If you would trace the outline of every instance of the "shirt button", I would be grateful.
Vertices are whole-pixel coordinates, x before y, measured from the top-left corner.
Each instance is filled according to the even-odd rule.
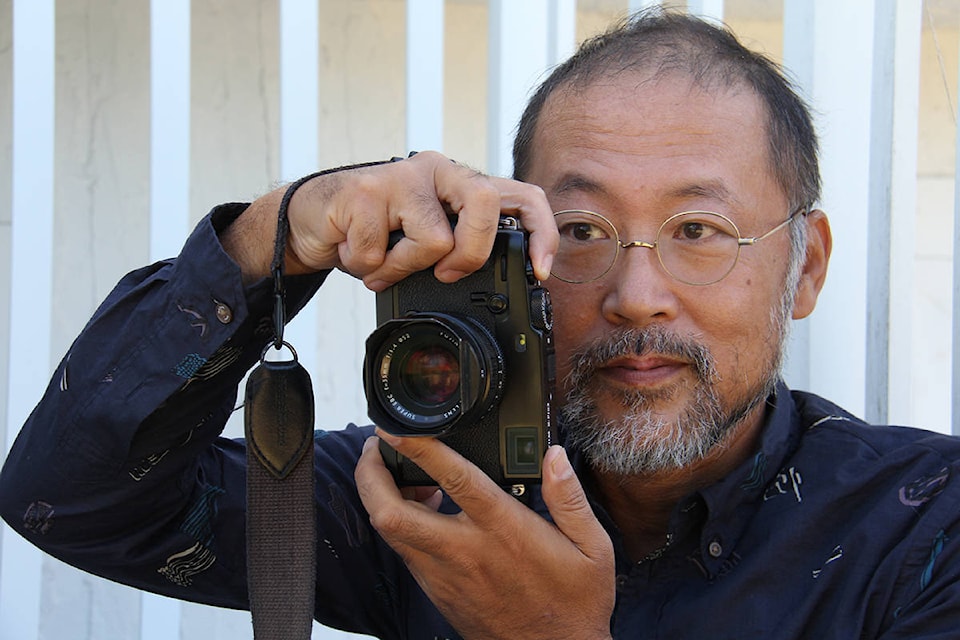
[[[225,325],[233,321],[233,313],[230,307],[223,303],[218,302],[216,306],[216,316],[219,322]]]
[[[722,557],[723,550],[722,546],[719,540],[714,540],[709,543],[708,548],[708,552],[711,557],[716,558]]]
[[[629,576],[622,574],[616,575],[616,586],[618,590],[622,590],[627,584],[629,580]]]

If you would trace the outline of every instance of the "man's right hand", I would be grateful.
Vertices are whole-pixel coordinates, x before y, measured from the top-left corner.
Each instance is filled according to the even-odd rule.
[[[545,281],[559,240],[550,207],[540,187],[508,179],[486,176],[452,161],[437,152],[423,152],[401,161],[332,173],[312,179],[299,188],[290,202],[285,272],[291,275],[338,268],[362,279],[367,287],[378,292],[412,273],[435,264],[435,275],[442,282],[452,282],[480,268],[490,254],[501,212],[518,216],[530,233],[530,255],[536,276]],[[273,251],[278,209],[286,186],[257,199],[223,234],[223,246],[240,266],[247,282],[269,275]],[[389,233],[401,229],[405,237],[387,252]],[[448,214],[458,214],[458,224],[452,229],[447,220]]]

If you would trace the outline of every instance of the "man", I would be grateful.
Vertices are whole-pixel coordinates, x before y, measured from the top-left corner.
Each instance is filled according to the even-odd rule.
[[[819,197],[815,138],[806,109],[777,70],[722,31],[686,15],[647,13],[586,45],[544,83],[523,117],[515,148],[516,181],[482,176],[429,152],[398,163],[329,174],[307,182],[291,200],[286,258],[288,305],[299,309],[331,268],[345,269],[377,291],[430,264],[441,281],[454,281],[485,262],[500,211],[519,215],[528,229],[534,269],[552,291],[565,447],[552,447],[544,458],[542,487],[525,507],[438,440],[378,435],[430,473],[444,493],[398,490],[367,427],[317,435],[319,544],[317,618],[326,624],[389,638],[954,638],[960,606],[957,463],[960,447],[954,439],[915,430],[868,426],[825,400],[787,389],[778,377],[788,320],[811,314],[825,277],[832,243],[826,216],[812,207]],[[194,232],[177,261],[136,272],[122,281],[72,348],[10,454],[0,486],[3,515],[22,535],[68,562],[136,586],[216,605],[246,607],[243,525],[243,443],[215,440],[232,406],[236,384],[270,338],[270,263],[280,190],[248,206],[221,206]],[[386,252],[388,232],[397,228],[407,237]],[[455,232],[444,222],[447,210],[460,214]]]

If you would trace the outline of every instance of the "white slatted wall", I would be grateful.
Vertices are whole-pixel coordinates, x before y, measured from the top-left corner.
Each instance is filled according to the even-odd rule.
[[[194,222],[217,202],[254,198],[275,184],[323,167],[436,148],[491,173],[509,175],[511,135],[531,87],[581,39],[627,9],[652,4],[645,0],[370,0],[346,3],[321,0],[0,0],[0,195],[10,206],[0,208],[0,272],[0,439],[8,448],[70,340],[115,280],[132,267],[175,254]],[[947,274],[918,261],[932,226],[941,230],[953,214],[950,199],[918,194],[918,137],[922,4],[895,0],[786,0],[769,30],[742,5],[766,6],[750,0],[690,0],[688,9],[757,34],[782,33],[782,56],[815,106],[823,142],[824,206],[832,217],[836,245],[830,276],[816,315],[795,328],[786,372],[791,385],[821,393],[872,420],[914,423],[944,431],[960,431],[955,399],[960,397],[960,340],[955,340],[960,296],[951,297],[949,278],[960,279],[960,259]],[[0,640],[184,640],[250,637],[248,616],[143,594],[85,575],[40,554],[4,526],[0,531]],[[343,363],[359,364],[363,339],[372,326],[372,298],[347,277],[335,277],[324,288],[321,299],[294,322],[289,335],[315,379],[322,427],[365,418],[358,378],[343,374]],[[316,627],[314,638],[342,638],[345,634]],[[947,127],[937,136],[952,142],[956,130]],[[947,317],[947,325],[924,325],[932,317]],[[918,401],[917,390],[938,395]],[[943,81],[947,94],[958,78]]]

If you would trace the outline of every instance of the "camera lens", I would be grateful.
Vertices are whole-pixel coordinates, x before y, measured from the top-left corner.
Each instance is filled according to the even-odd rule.
[[[400,370],[400,381],[406,394],[418,403],[425,405],[440,405],[450,400],[457,391],[460,381],[460,369],[457,355],[445,346],[435,345],[413,351],[408,354]]]
[[[488,330],[472,319],[437,313],[433,314],[414,314],[405,318],[387,321],[375,330],[367,340],[367,352],[364,367],[364,380],[370,418],[385,430],[402,435],[407,434],[439,435],[452,429],[460,420],[472,421],[487,412],[500,398],[503,382],[504,359],[500,349]]]

